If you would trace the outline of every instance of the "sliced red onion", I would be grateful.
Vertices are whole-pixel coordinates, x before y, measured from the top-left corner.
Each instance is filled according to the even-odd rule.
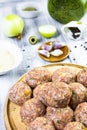
[[[51,51],[52,49],[52,45],[48,45],[45,44],[41,47],[42,49],[43,50]]]
[[[58,41],[54,41],[53,44],[53,49],[59,49],[65,46],[65,43]]]
[[[49,58],[50,57],[50,53],[46,50],[38,50],[38,53],[43,55],[44,56]]]

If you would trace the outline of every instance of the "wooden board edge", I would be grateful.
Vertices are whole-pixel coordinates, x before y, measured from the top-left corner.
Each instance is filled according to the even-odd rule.
[[[79,65],[80,64],[69,63],[65,63],[60,62],[56,63],[53,63],[44,65],[41,67],[46,67],[59,66],[68,66],[80,68],[82,69],[83,68],[87,68],[87,66]]]
[[[6,130],[12,130],[11,127],[8,116],[8,107],[9,101],[8,96],[4,106],[4,119]]]
[[[12,128],[10,124],[10,122],[8,116],[8,109],[9,101],[8,96],[4,106],[4,118],[6,129],[7,130],[12,130]],[[84,66],[70,63],[60,63],[62,62],[58,63],[44,65],[41,67],[46,67],[59,66],[68,66],[80,68],[82,69],[83,68],[87,68],[87,66]],[[17,80],[16,83],[23,79],[28,72],[26,73]]]

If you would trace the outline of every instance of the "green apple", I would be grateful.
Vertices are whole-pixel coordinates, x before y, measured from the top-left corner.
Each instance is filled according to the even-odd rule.
[[[57,30],[55,26],[47,24],[48,25],[41,25],[39,28],[39,32],[42,36],[46,38],[50,38],[54,36],[56,34]]]
[[[2,23],[2,30],[6,36],[7,35],[9,37],[11,37],[18,36],[20,33],[21,35],[24,27],[24,23],[22,19],[18,16],[14,14],[9,14],[11,15],[7,15],[4,19]]]

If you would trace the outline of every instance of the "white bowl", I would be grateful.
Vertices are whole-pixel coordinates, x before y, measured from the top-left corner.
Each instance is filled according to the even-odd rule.
[[[39,16],[41,12],[40,10],[39,3],[35,2],[21,2],[23,3],[19,3],[16,5],[16,9],[19,15],[24,18],[33,18]],[[37,10],[35,11],[24,11],[23,9],[27,8],[28,7],[33,7]]]
[[[20,48],[16,45],[8,41],[4,40],[0,40],[0,60],[1,58],[0,63],[0,75],[2,75],[14,69],[19,66],[23,59],[22,52]]]

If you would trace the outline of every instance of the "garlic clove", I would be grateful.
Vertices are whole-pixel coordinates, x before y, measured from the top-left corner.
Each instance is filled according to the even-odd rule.
[[[49,58],[50,57],[50,53],[46,50],[38,50],[38,53],[43,55],[44,56]]]
[[[44,50],[51,51],[53,46],[52,45],[48,45],[44,44],[45,45],[42,45],[41,49]]]
[[[54,41],[53,44],[53,49],[59,49],[65,46],[65,43],[58,41]]]
[[[55,56],[59,56],[63,54],[63,51],[59,50],[61,49],[57,49],[55,50],[50,52],[51,55]]]

